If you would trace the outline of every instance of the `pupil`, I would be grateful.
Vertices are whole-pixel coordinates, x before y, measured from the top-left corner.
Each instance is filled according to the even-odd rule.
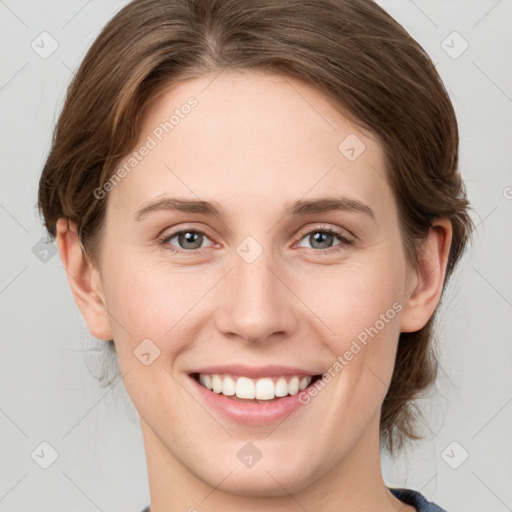
[[[201,244],[200,242],[201,242],[200,237],[203,236],[199,233],[189,232],[184,232],[186,233],[182,233],[180,238],[180,243],[186,247],[184,248],[194,249],[199,248]],[[195,246],[192,247],[188,247],[187,244],[191,244]],[[199,244],[197,244],[197,243],[198,238],[200,240]]]
[[[333,236],[333,235],[329,233],[318,232],[314,233],[313,238],[313,239],[316,244],[317,242],[321,244],[323,243],[326,246],[320,248],[325,248],[329,246],[329,242],[330,242]],[[314,247],[313,243],[311,245]]]

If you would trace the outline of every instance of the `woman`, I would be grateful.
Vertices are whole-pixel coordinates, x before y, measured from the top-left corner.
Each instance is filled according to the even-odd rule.
[[[432,322],[444,288],[465,247],[471,227],[466,196],[458,169],[458,129],[453,107],[429,57],[396,21],[370,0],[243,1],[227,0],[135,0],[119,12],[95,40],[70,86],[40,182],[39,203],[49,233],[55,237],[72,292],[90,331],[116,356],[125,386],[138,412],[146,450],[152,511],[218,511],[443,510],[412,489],[389,489],[382,480],[380,449],[394,453],[417,436],[412,400],[428,389],[435,379],[436,363],[432,348]]]

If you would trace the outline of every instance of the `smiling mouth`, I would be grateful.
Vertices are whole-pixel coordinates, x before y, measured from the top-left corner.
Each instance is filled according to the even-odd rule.
[[[264,377],[257,379],[244,376],[229,374],[213,374],[193,373],[189,375],[196,380],[202,386],[211,391],[234,401],[247,403],[258,404],[278,401],[288,397],[293,396],[312,385],[322,377],[322,375],[288,375]]]

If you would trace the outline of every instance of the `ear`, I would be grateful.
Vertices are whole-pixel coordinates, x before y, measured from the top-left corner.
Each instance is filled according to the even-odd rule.
[[[437,219],[429,230],[427,237],[419,251],[418,264],[412,272],[412,279],[410,279],[409,290],[401,320],[401,332],[415,332],[424,327],[434,312],[441,297],[451,243],[452,237],[452,226],[449,219]]]
[[[105,341],[113,339],[105,297],[101,285],[101,280],[99,272],[92,264],[86,254],[77,233],[76,225],[61,217],[56,223],[56,240],[60,256],[74,299],[80,310],[90,332],[94,337]]]

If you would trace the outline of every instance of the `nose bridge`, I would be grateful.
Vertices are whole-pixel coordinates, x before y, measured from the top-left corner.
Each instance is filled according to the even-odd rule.
[[[281,335],[289,334],[295,329],[296,319],[292,297],[284,284],[274,275],[280,271],[273,259],[271,249],[264,249],[253,237],[247,237],[236,248],[232,261],[233,270],[229,274],[227,285],[229,288],[221,305],[218,317],[218,327],[224,334],[232,336],[236,335],[248,341],[262,341],[277,333]]]

